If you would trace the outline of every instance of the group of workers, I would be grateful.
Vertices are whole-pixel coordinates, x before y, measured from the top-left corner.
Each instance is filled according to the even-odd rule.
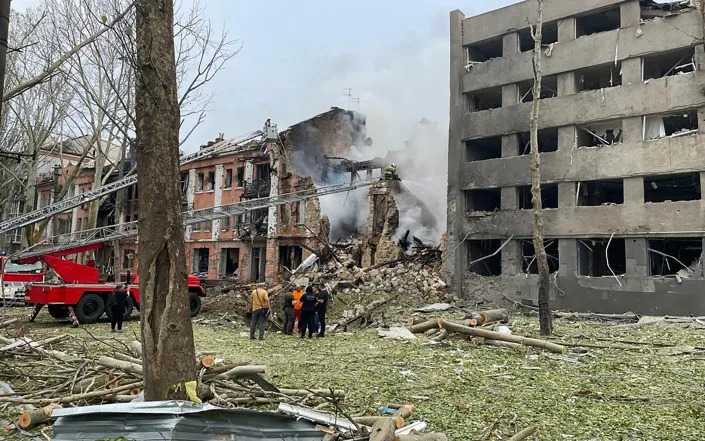
[[[323,282],[307,286],[304,290],[303,285],[297,285],[292,292],[288,292],[284,295],[282,304],[284,324],[284,333],[292,336],[295,325],[298,324],[297,329],[299,335],[303,340],[308,332],[308,337],[312,338],[315,333],[317,337],[325,337],[326,319],[326,314],[330,296]],[[263,341],[267,317],[271,314],[268,292],[262,288],[256,288],[251,292],[252,316],[250,330],[250,339],[255,340],[255,331],[259,331],[258,339]]]

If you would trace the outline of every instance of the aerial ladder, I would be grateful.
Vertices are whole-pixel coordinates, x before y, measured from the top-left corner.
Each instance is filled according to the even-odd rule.
[[[137,183],[137,175],[131,175],[93,190],[87,191],[54,203],[33,211],[16,216],[0,223],[0,234],[30,225],[51,217],[55,215],[72,209],[97,199],[133,185]],[[237,139],[219,143],[190,154],[181,156],[179,161],[182,165],[217,153],[221,151],[263,136],[263,131],[255,131]]]
[[[355,189],[373,185],[380,181],[376,179],[366,179],[339,184],[314,188],[261,198],[245,200],[236,203],[195,210],[186,210],[182,214],[184,224],[187,225],[240,215],[259,209],[273,207],[338,193],[347,192]],[[101,247],[103,243],[138,235],[138,220],[126,223],[52,236],[12,256],[24,259],[44,255],[61,255],[62,251],[81,249],[85,251]]]

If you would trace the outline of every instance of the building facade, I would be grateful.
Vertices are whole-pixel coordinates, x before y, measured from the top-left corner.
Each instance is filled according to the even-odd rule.
[[[660,4],[647,0],[546,0],[544,10],[541,101],[539,140],[546,245],[552,276],[552,307],[562,309],[659,314],[705,314],[705,282],[702,269],[705,208],[700,187],[705,180],[705,95],[702,88],[705,57],[702,45],[703,26],[696,2],[684,1]],[[533,43],[526,20],[536,20],[536,1],[526,1],[467,19],[460,10],[451,12],[450,113],[447,250],[454,250],[447,263],[451,284],[458,292],[470,292],[473,275],[501,277],[505,293],[521,295],[526,301],[535,301],[537,285],[533,246],[528,137],[533,81],[532,56]]]

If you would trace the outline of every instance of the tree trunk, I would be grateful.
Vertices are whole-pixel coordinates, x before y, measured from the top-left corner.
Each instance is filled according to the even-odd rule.
[[[533,211],[533,241],[538,269],[539,284],[538,289],[539,316],[541,335],[552,335],[552,320],[549,301],[550,278],[547,257],[544,245],[544,224],[542,212],[540,164],[538,137],[539,114],[542,76],[540,63],[541,59],[541,50],[543,15],[543,0],[537,0],[537,21],[533,32],[534,42],[533,65],[534,74],[533,97],[533,102],[530,119],[530,154],[531,188]]]
[[[140,213],[139,258],[141,301],[140,310],[145,392],[145,400],[186,399],[185,382],[196,381],[196,373],[193,367],[195,352],[192,325],[190,316],[181,203],[179,159],[179,136],[180,114],[177,97],[173,26],[173,2],[160,0],[136,0],[136,45],[137,49],[136,102],[137,166],[140,196]]]
[[[6,57],[8,45],[9,23],[11,8],[11,0],[0,0],[0,85],[4,93],[4,83],[6,67]],[[2,103],[0,100],[0,115],[2,111]]]

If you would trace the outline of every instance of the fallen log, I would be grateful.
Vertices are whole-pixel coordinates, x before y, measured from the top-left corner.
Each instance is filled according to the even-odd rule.
[[[74,394],[59,398],[42,398],[30,399],[10,397],[4,397],[0,396],[0,402],[3,402],[19,404],[28,404],[39,405],[53,403],[64,404],[96,398],[104,397],[108,395],[116,395],[120,392],[123,392],[142,385],[142,381],[140,381],[113,388],[115,389],[96,391],[80,394]]]
[[[435,337],[431,339],[431,342],[435,343],[439,343],[441,342],[450,336],[450,332],[449,331],[444,329],[445,330],[440,330],[440,332]]]
[[[376,423],[382,420],[391,419],[387,416],[361,416],[359,417],[353,417],[352,419],[359,424],[367,426],[372,426]],[[391,417],[394,421],[395,426],[398,430],[404,426],[404,418],[400,416],[393,416]]]
[[[522,430],[510,438],[509,441],[521,441],[527,438],[532,435],[536,432],[536,428],[534,427],[529,427]]]
[[[427,337],[431,337],[439,333],[441,329],[437,328],[433,328],[424,332],[424,333]]]
[[[51,419],[51,415],[54,409],[63,407],[57,404],[50,404],[42,408],[29,410],[23,412],[18,419],[17,424],[20,428],[26,430],[43,423]]]
[[[388,417],[380,420],[374,423],[370,431],[370,436],[369,441],[396,441],[396,437],[395,432],[397,429],[396,425],[397,421],[393,418]]]
[[[229,371],[230,370],[236,367],[246,366],[251,365],[251,361],[246,361],[248,362],[233,363],[231,364],[214,367],[208,370],[206,374],[207,375],[213,375],[218,374]]]
[[[204,368],[209,369],[213,367],[215,363],[215,357],[211,355],[205,355],[200,359],[199,363],[199,367],[203,367]]]
[[[518,343],[516,343],[505,341],[494,340],[485,338],[483,343],[486,345],[490,345],[500,347],[505,347],[513,349],[520,349],[524,347],[524,346]]]
[[[1,348],[0,347],[0,352],[9,350],[13,350],[23,348],[27,346],[31,348],[38,348],[42,346],[64,340],[70,337],[66,333],[61,335],[37,341],[33,341],[29,339],[25,338],[18,339],[11,343]]]
[[[3,328],[12,324],[19,322],[19,319],[17,318],[11,318],[13,319],[9,319],[2,322],[0,322],[0,328]]]
[[[115,368],[138,375],[142,375],[143,371],[143,368],[141,364],[131,362],[117,359],[105,356],[100,356],[97,361],[99,365],[110,368]]]
[[[493,309],[491,310],[472,312],[464,316],[463,319],[473,319],[477,320],[477,325],[480,326],[490,323],[498,322],[501,323],[507,323],[509,319],[509,315],[507,309]]]
[[[92,390],[99,389],[105,387],[108,389],[116,388],[118,384],[116,376],[111,375],[101,374],[94,377],[84,379],[76,383],[72,389],[72,393],[76,394],[88,392]]]
[[[465,326],[443,319],[438,319],[439,328],[462,334],[486,338],[492,340],[505,341],[522,344],[522,345],[536,347],[562,354],[566,353],[566,347],[561,345],[542,340],[515,335],[501,333],[484,329]]]
[[[141,358],[142,356],[142,347],[141,342],[137,341],[138,340],[135,340],[128,342],[127,345],[130,350],[135,357],[137,357]]]
[[[408,320],[408,326],[412,326],[417,324],[422,323],[427,321],[427,319],[420,317],[410,317]]]
[[[376,309],[382,306],[390,301],[390,298],[385,298],[374,301],[364,307],[362,311],[356,315],[350,318],[341,320],[334,326],[333,330],[335,331],[341,328],[344,332],[347,328],[347,326],[369,315]]]
[[[430,329],[439,328],[439,319],[429,319],[429,320],[410,326],[409,328],[412,333],[424,333]],[[477,323],[475,319],[470,319],[455,321],[457,320],[451,320],[443,319],[460,325],[465,326],[471,327],[476,325]]]
[[[263,374],[266,370],[266,366],[259,366],[256,365],[252,366],[241,366],[235,367],[225,372],[213,376],[203,377],[206,378],[230,379],[242,376],[254,374]]]

